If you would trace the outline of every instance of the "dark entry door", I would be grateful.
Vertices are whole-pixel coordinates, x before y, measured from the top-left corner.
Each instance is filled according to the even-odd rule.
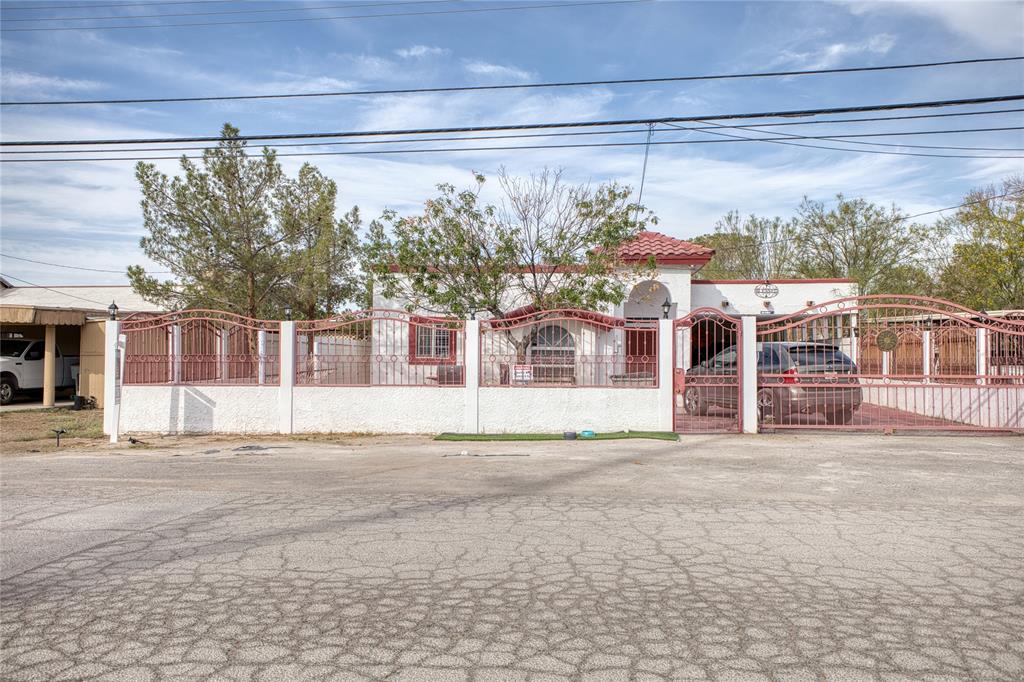
[[[627,373],[649,373],[652,377],[657,370],[657,318],[630,318],[629,323],[634,323],[636,327],[626,327],[626,341]]]

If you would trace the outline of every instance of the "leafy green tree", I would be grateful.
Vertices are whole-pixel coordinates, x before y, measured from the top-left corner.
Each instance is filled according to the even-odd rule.
[[[653,218],[630,199],[630,190],[612,183],[594,187],[565,184],[559,172],[546,170],[523,180],[501,171],[499,181],[503,197],[499,205],[481,203],[480,193],[486,179],[477,173],[473,188],[458,190],[450,184],[438,185],[439,196],[426,202],[423,213],[403,218],[391,210],[370,226],[364,267],[374,276],[374,284],[385,297],[406,301],[408,306],[436,313],[464,316],[484,312],[499,318],[525,304],[544,309],[571,307],[590,309],[624,300],[633,277],[654,267],[647,263],[627,269],[618,258],[618,247],[638,234]]]
[[[752,215],[742,219],[737,211],[732,211],[716,223],[715,232],[693,239],[697,243],[715,249],[716,253],[712,260],[696,274],[699,279],[775,279],[791,276],[795,262],[795,256],[793,243],[794,225],[780,218],[764,218]]]
[[[798,276],[817,278],[850,278],[855,280],[861,294],[889,293],[895,288],[905,288],[903,277],[909,274],[905,266],[916,263],[928,233],[922,226],[909,222],[906,215],[894,205],[886,208],[862,199],[848,199],[839,193],[835,208],[827,209],[823,203],[805,198],[798,209],[798,215],[793,227],[796,252],[794,270]],[[921,274],[914,270],[914,278]]]
[[[287,180],[273,151],[264,147],[260,156],[248,157],[246,143],[238,139],[239,129],[225,123],[217,147],[205,150],[198,164],[183,156],[180,163],[182,174],[172,177],[158,171],[154,165],[140,162],[135,169],[142,193],[141,205],[147,234],[139,243],[148,258],[170,271],[170,278],[162,280],[148,274],[141,266],[129,266],[128,277],[134,289],[148,300],[172,309],[188,307],[210,307],[252,317],[278,317],[286,304],[305,314],[327,312],[348,296],[353,265],[354,229],[351,219],[334,220],[336,185],[310,166],[304,166],[297,180]]]
[[[942,296],[972,308],[992,310],[1024,308],[1024,175],[1015,175],[1004,180],[1001,186],[975,190],[970,193],[957,213],[941,223],[940,227],[956,240],[940,264],[939,291]]]
[[[337,185],[310,164],[303,164],[296,180],[284,180],[278,194],[282,227],[288,235],[285,268],[287,275],[276,299],[292,308],[298,319],[317,319],[334,313],[346,302],[355,299],[360,292],[360,280],[356,273],[359,252],[358,233],[361,220],[358,208],[353,208],[340,219],[334,218],[337,193]]]

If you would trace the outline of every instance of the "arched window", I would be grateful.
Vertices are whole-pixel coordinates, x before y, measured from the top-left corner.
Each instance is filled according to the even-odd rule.
[[[572,335],[563,327],[556,325],[547,325],[536,330],[531,337],[528,349],[527,361],[532,364],[549,365],[573,365],[575,360],[574,355],[574,341]]]

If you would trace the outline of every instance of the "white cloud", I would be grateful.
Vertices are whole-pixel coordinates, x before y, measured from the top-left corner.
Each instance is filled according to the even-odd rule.
[[[991,51],[1010,51],[1017,54],[1024,39],[1024,13],[1020,2],[913,2],[891,3],[861,2],[851,3],[847,6],[853,14],[860,15],[866,14],[903,13],[931,18],[941,23],[951,32],[962,36],[979,46]]]
[[[863,41],[857,42],[838,42],[805,51],[784,50],[774,61],[774,65],[788,65],[801,69],[822,69],[833,68],[848,58],[864,55],[885,55],[894,47],[896,40],[894,36],[885,33],[875,35]]]
[[[490,63],[482,61],[471,61],[464,64],[465,70],[472,74],[489,78],[525,81],[531,80],[535,75],[518,67]]]
[[[420,45],[419,44],[394,50],[395,54],[404,59],[433,57],[445,55],[451,53],[448,49],[435,46]]]
[[[91,80],[65,78],[15,70],[5,70],[2,74],[2,86],[5,91],[15,91],[41,93],[49,91],[63,92],[74,91],[88,91],[100,89],[106,86],[102,82]]]

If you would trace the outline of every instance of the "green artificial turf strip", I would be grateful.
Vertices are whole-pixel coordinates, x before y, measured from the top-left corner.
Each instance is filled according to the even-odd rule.
[[[514,433],[492,434],[475,434],[443,433],[435,436],[434,440],[441,441],[550,441],[563,440],[564,436],[559,433],[530,433],[518,434]],[[585,441],[590,440],[603,440],[634,439],[639,438],[672,441],[678,441],[678,434],[673,432],[653,431],[624,431],[603,433],[599,432],[592,438],[587,438],[577,435],[577,440]]]

